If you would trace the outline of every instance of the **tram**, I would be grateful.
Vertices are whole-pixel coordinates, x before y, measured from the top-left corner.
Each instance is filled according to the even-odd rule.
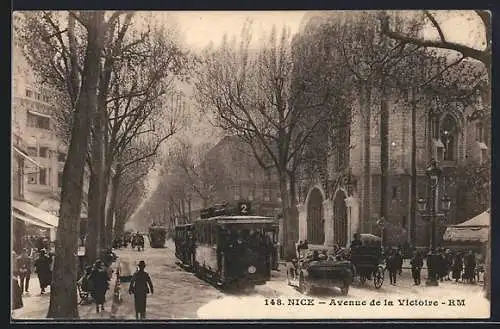
[[[163,248],[165,244],[167,231],[165,227],[163,226],[153,225],[149,227],[149,229],[148,236],[151,248]]]
[[[180,225],[175,228],[176,255],[183,265],[188,267],[200,277],[223,288],[262,285],[271,279],[272,257],[278,235],[278,221],[271,217],[257,216],[252,214],[250,202],[242,201],[233,204],[219,204],[201,211],[200,218],[187,225]]]

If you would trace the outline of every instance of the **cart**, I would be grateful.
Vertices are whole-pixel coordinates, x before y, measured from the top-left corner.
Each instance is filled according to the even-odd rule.
[[[372,280],[376,289],[378,289],[382,287],[384,279],[384,275],[386,267],[383,257],[380,237],[369,234],[361,234],[362,245],[351,248],[349,257],[354,269],[354,276],[359,277],[359,281],[363,284],[368,280]]]

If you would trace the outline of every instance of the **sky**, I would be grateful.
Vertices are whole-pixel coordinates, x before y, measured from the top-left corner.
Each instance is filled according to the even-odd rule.
[[[253,22],[254,39],[258,39],[262,34],[271,30],[274,24],[279,29],[285,25],[289,27],[292,35],[297,33],[305,15],[308,11],[290,11],[183,11],[169,12],[167,16],[173,18],[179,26],[180,31],[187,46],[197,49],[201,49],[205,47],[212,41],[217,44],[222,40],[224,34],[239,36],[246,19],[250,18]],[[451,41],[457,42],[480,48],[483,40],[480,19],[471,11],[448,11],[432,11],[442,26],[445,36]],[[437,34],[431,27],[424,32],[425,38],[436,38]]]
[[[275,24],[278,30],[285,25],[290,28],[292,35],[298,31],[302,19],[306,12],[304,11],[206,11],[202,12],[198,11],[193,11],[189,12],[180,11],[171,14],[176,20],[180,26],[181,33],[184,35],[186,44],[191,47],[197,49],[202,49],[212,41],[216,44],[220,42],[225,34],[239,36],[243,26],[248,17],[253,23],[253,27],[254,39],[258,39],[262,34],[270,31]]]

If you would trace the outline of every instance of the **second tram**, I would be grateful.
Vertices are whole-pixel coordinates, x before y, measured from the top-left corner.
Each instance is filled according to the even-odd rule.
[[[265,284],[271,278],[272,260],[273,252],[276,247],[278,232],[278,222],[275,218],[252,215],[249,202],[240,202],[233,204],[221,204],[205,209],[201,212],[200,219],[196,220],[191,224],[177,226],[175,230],[176,256],[185,266],[189,266],[197,275],[222,287],[239,286],[249,286]]]
[[[163,248],[165,244],[167,231],[165,227],[163,226],[153,225],[149,227],[149,229],[148,236],[151,248]]]

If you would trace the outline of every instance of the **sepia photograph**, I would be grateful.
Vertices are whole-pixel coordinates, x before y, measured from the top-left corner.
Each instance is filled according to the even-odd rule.
[[[11,322],[56,321],[242,320],[337,320],[432,319],[466,320],[490,318],[491,218],[491,117],[492,13],[485,10],[170,11],[45,11],[12,11],[11,184]]]

